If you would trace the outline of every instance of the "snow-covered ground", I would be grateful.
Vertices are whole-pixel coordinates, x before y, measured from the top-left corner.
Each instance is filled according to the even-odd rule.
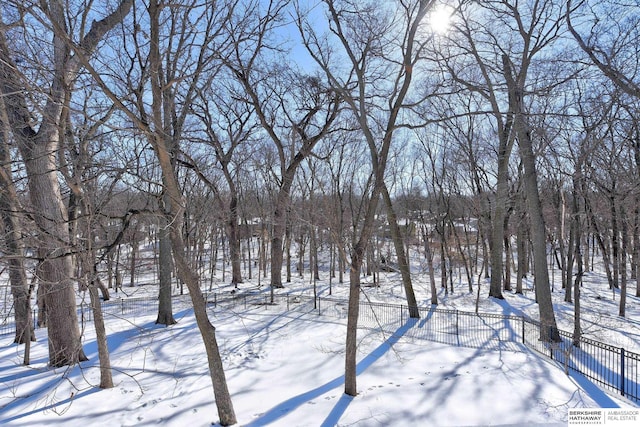
[[[343,395],[344,321],[296,311],[284,312],[256,307],[229,309],[219,306],[210,312],[217,331],[239,424],[244,426],[423,425],[525,425],[538,424],[565,425],[569,408],[634,407],[631,403],[601,390],[579,375],[566,375],[560,367],[524,349],[520,351],[456,347],[403,337],[400,330],[394,337],[366,330],[360,331],[358,397]],[[74,369],[47,369],[46,335],[39,329],[30,367],[21,366],[22,349],[5,341],[0,352],[3,367],[0,376],[0,423],[13,426],[52,425],[76,426],[209,425],[217,420],[204,350],[191,311],[179,308],[177,325],[167,328],[154,325],[155,313],[130,319],[108,318],[109,344],[116,385],[112,390],[97,390],[98,376],[96,347],[91,324],[87,324],[85,349],[91,360]],[[585,292],[585,301],[594,300],[585,311],[597,313],[592,332],[628,337],[629,343],[636,343],[635,335],[618,328],[617,321],[634,328],[634,320],[624,322],[605,312],[615,303],[597,290],[599,300]],[[520,313],[535,309],[528,296],[508,295],[505,301],[481,299],[480,310]],[[381,276],[380,288],[364,288],[372,300],[401,302],[402,292],[392,272]],[[459,290],[452,295],[440,294],[441,306],[473,310],[474,296]],[[309,280],[298,279],[283,291],[295,294],[309,294]],[[125,289],[132,297],[156,292],[153,286]],[[570,316],[570,306],[557,302],[560,321]],[[345,295],[346,285],[332,284],[333,295]],[[426,284],[416,280],[416,291],[424,299]],[[246,291],[257,292],[251,283],[241,285]],[[325,282],[319,283],[320,293],[329,293]],[[637,315],[637,301],[632,298],[630,309]],[[215,287],[221,293],[230,292],[229,287]]]
[[[359,331],[358,396],[350,397],[343,394],[345,321],[302,311],[285,311],[257,306],[226,308],[221,305],[211,309],[210,318],[215,325],[239,426],[408,426],[566,425],[569,408],[637,408],[633,403],[597,387],[578,374],[565,375],[562,367],[522,347],[481,346],[473,348],[453,346],[405,337],[401,328],[393,335],[367,330]],[[91,360],[71,369],[48,369],[46,330],[37,330],[38,341],[32,347],[31,366],[22,366],[23,347],[11,344],[12,335],[0,336],[0,424],[11,426],[59,425],[64,426],[208,426],[218,421],[203,345],[191,311],[183,306],[176,306],[177,325],[169,327],[155,326],[155,313],[126,318],[108,317],[107,324],[115,387],[109,390],[98,390],[98,359],[92,323],[86,323],[84,347]],[[589,272],[583,288],[583,329],[592,338],[637,352],[640,348],[639,299],[629,296],[626,320],[617,316],[618,296],[609,290],[604,275]],[[482,312],[523,314],[537,318],[537,309],[531,290],[524,295],[505,293],[505,300],[486,299],[487,284],[483,282],[479,307]],[[371,301],[403,303],[404,295],[397,273],[381,273],[378,287],[362,287]],[[476,294],[469,294],[465,283],[447,295],[439,288],[439,307],[474,311]],[[553,293],[558,321],[562,329],[573,330],[573,306],[563,302],[562,290]],[[221,295],[244,292],[269,293],[254,280],[240,285],[238,290],[215,282],[212,289]],[[278,292],[296,295],[312,295],[312,287],[308,276],[296,279]],[[155,285],[142,285],[111,294],[114,299],[158,295]],[[414,284],[419,302],[427,306],[430,296],[427,275],[415,274]],[[348,285],[332,282],[332,296],[347,297]],[[324,273],[316,292],[325,296],[329,294],[328,276]]]
[[[276,314],[259,306],[236,312],[219,308],[211,316],[217,327],[227,376],[239,424],[245,426],[368,426],[411,425],[438,426],[566,424],[568,408],[633,407],[630,403],[602,391],[577,375],[567,376],[560,367],[530,352],[454,347],[400,336],[388,336],[365,330],[360,333],[358,397],[343,395],[344,321],[293,311]],[[135,325],[125,320],[109,319],[109,343],[116,387],[109,390],[98,390],[97,352],[92,332],[88,330],[85,346],[91,361],[69,370],[47,368],[46,337],[40,336],[29,367],[20,366],[22,351],[14,345],[3,345],[0,352],[2,362],[0,398],[1,424],[16,426],[58,425],[63,426],[207,426],[217,421],[204,349],[191,312],[185,309],[177,314],[180,323],[168,328],[154,325],[155,316],[138,317]]]

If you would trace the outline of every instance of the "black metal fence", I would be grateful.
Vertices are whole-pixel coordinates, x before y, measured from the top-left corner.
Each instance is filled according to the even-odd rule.
[[[435,308],[419,308],[420,318],[410,318],[408,306],[403,305],[361,301],[359,316],[359,327],[390,334],[466,347],[523,351],[526,347],[556,361],[567,370],[576,371],[602,387],[616,392],[633,401],[640,402],[640,354],[587,338],[581,338],[578,346],[573,345],[572,334],[560,330],[561,341],[556,343],[541,341],[541,323],[522,316],[468,312]],[[227,294],[209,293],[204,295],[212,310],[220,305],[228,309],[246,310],[256,309],[280,312],[287,311],[316,312],[320,315],[341,319],[347,318],[347,301],[343,299],[289,295],[249,294]],[[157,298],[130,298],[103,302],[102,309],[105,317],[125,317],[131,321],[140,316],[146,316],[158,310]],[[0,315],[0,335],[14,334],[15,328],[12,313]],[[174,310],[190,308],[189,296],[174,296],[173,303]],[[79,311],[80,320],[93,321],[92,311],[88,305],[80,305]],[[34,310],[34,320],[38,315]]]

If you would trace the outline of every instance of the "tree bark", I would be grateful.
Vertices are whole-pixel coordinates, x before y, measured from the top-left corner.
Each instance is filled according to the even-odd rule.
[[[626,317],[627,285],[627,259],[629,243],[628,225],[627,224],[625,211],[624,207],[621,207],[621,218],[622,224],[621,226],[622,238],[620,262],[620,294],[619,317]]]
[[[580,205],[578,195],[581,188],[582,172],[582,162],[580,161],[576,166],[576,171],[573,178],[573,188],[571,202],[571,209],[572,213],[571,220],[571,231],[574,235],[573,242],[573,246],[568,249],[574,252],[574,256],[577,266],[577,270],[575,280],[573,284],[574,324],[572,342],[574,346],[579,347],[582,335],[581,318],[581,293],[582,279],[584,272],[582,258],[581,243],[583,232],[580,217]]]
[[[172,277],[173,267],[172,246],[169,227],[171,226],[167,223],[166,217],[161,218],[162,224],[159,233],[159,255],[158,259],[159,277],[158,315],[155,323],[169,326],[177,323],[173,315],[172,302]]]
[[[425,224],[421,224],[424,243],[425,253],[427,260],[427,265],[429,269],[429,277],[431,296],[431,301],[430,301],[432,305],[438,305],[437,290],[434,267],[434,260],[433,251],[431,247],[432,240],[430,237],[431,233],[427,232],[427,227]]]
[[[526,233],[523,226],[519,225],[517,232],[516,240],[517,252],[517,261],[516,284],[516,294],[523,294],[523,280],[526,275],[527,258],[526,253],[527,255],[527,242]]]
[[[237,192],[232,180],[228,182],[230,190],[229,212],[227,222],[227,234],[229,241],[229,253],[231,261],[232,273],[231,282],[236,288],[238,284],[243,282],[241,266],[241,248],[238,230],[238,201]]]
[[[489,292],[489,296],[499,299],[504,299],[502,292],[502,281],[504,266],[503,255],[504,257],[504,247],[505,221],[508,199],[508,170],[509,160],[512,144],[508,142],[509,135],[504,135],[500,137],[498,153],[498,169],[496,181],[496,199],[494,203],[492,222],[490,252],[491,250],[491,268]]]
[[[520,156],[524,166],[524,182],[526,194],[526,199],[530,218],[534,257],[535,285],[541,325],[540,337],[542,341],[549,341],[556,342],[560,340],[552,302],[546,253],[546,232],[538,186],[538,182],[532,140],[523,102],[523,89],[514,78],[508,57],[504,54],[503,59],[504,72],[509,92],[509,100],[510,108],[514,115],[514,128],[518,140]]]
[[[0,126],[2,127],[0,137],[0,212],[4,225],[4,238],[6,246],[5,256],[8,260],[11,291],[14,301],[14,310],[16,327],[14,343],[23,344],[27,341],[36,341],[33,325],[32,312],[30,308],[30,297],[29,286],[24,265],[24,253],[22,241],[22,233],[18,215],[19,200],[13,183],[8,146],[10,130],[7,121],[6,111],[1,96],[0,98]]]
[[[388,217],[388,221],[394,246],[398,260],[398,264],[401,275],[409,312],[411,318],[420,318],[417,302],[412,284],[409,263],[404,248],[402,233],[398,224],[397,216],[394,209],[386,184],[382,190],[382,194]]]
[[[613,282],[609,284],[611,288],[619,289],[620,285],[620,250],[619,235],[620,231],[618,225],[617,200],[616,196],[617,186],[614,179],[609,196],[609,203],[611,218],[611,246],[612,262]]]
[[[352,257],[350,266],[349,283],[348,311],[345,350],[345,394],[352,396],[357,396],[357,329],[359,314],[360,294],[361,288],[360,277],[365,248],[365,244],[358,244],[352,252]]]
[[[49,137],[35,135],[31,138],[18,138],[28,176],[28,185],[35,222],[39,229],[38,254],[41,261],[37,271],[46,309],[46,323],[48,328],[49,346],[49,364],[56,367],[74,364],[87,359],[82,349],[80,332],[76,307],[76,296],[72,279],[73,273],[66,215],[56,171],[55,151],[58,145],[58,133],[56,129],[49,129]]]

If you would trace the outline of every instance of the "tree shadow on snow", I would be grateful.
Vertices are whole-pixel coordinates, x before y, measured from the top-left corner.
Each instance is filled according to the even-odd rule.
[[[603,390],[583,375],[575,371],[571,370],[569,372],[569,376],[581,389],[585,391],[587,395],[597,403],[600,408],[618,408],[621,406],[616,402]]]
[[[314,389],[291,398],[275,406],[263,414],[258,418],[245,425],[245,427],[254,427],[263,426],[275,422],[288,414],[297,408],[318,397],[334,389],[344,385],[344,374]],[[418,319],[409,319],[406,323],[399,328],[375,349],[355,365],[357,376],[362,373],[391,349],[398,341],[403,336],[416,324]],[[321,426],[326,427],[336,425],[352,401],[354,397],[343,394],[334,407],[322,423]]]
[[[56,399],[56,391],[61,384],[68,380],[74,381],[85,377],[82,370],[99,367],[99,360],[97,352],[97,344],[95,338],[83,343],[83,349],[89,360],[75,365],[56,369],[61,371],[61,375],[55,375],[49,380],[43,382],[35,389],[30,391],[28,399],[35,402],[40,401],[51,401],[48,405],[42,406],[38,405],[34,410],[11,417],[3,419],[0,423],[14,421],[41,411],[64,412],[66,407],[70,405],[76,400],[100,391],[97,385],[87,384],[87,388],[80,390],[61,400]],[[132,338],[140,335],[141,331],[149,332],[158,329],[166,329],[166,325],[159,325],[151,321],[140,325],[132,324],[131,328],[111,333],[107,336],[109,351],[112,354],[122,345]],[[0,377],[1,384],[20,380],[21,383],[26,384],[31,380],[38,381],[53,368],[39,369],[34,369],[30,366],[26,366],[12,374]],[[24,404],[24,398],[16,398],[1,407],[3,411],[8,410],[17,405]],[[45,337],[37,343],[42,346],[46,346],[49,339]],[[173,315],[178,318],[184,316],[188,309]]]

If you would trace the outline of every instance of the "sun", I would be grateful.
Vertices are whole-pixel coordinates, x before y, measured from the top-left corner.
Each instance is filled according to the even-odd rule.
[[[428,18],[428,22],[429,26],[434,33],[439,34],[443,34],[447,32],[450,26],[451,22],[452,14],[454,10],[450,6],[444,5],[438,5],[429,13]]]

